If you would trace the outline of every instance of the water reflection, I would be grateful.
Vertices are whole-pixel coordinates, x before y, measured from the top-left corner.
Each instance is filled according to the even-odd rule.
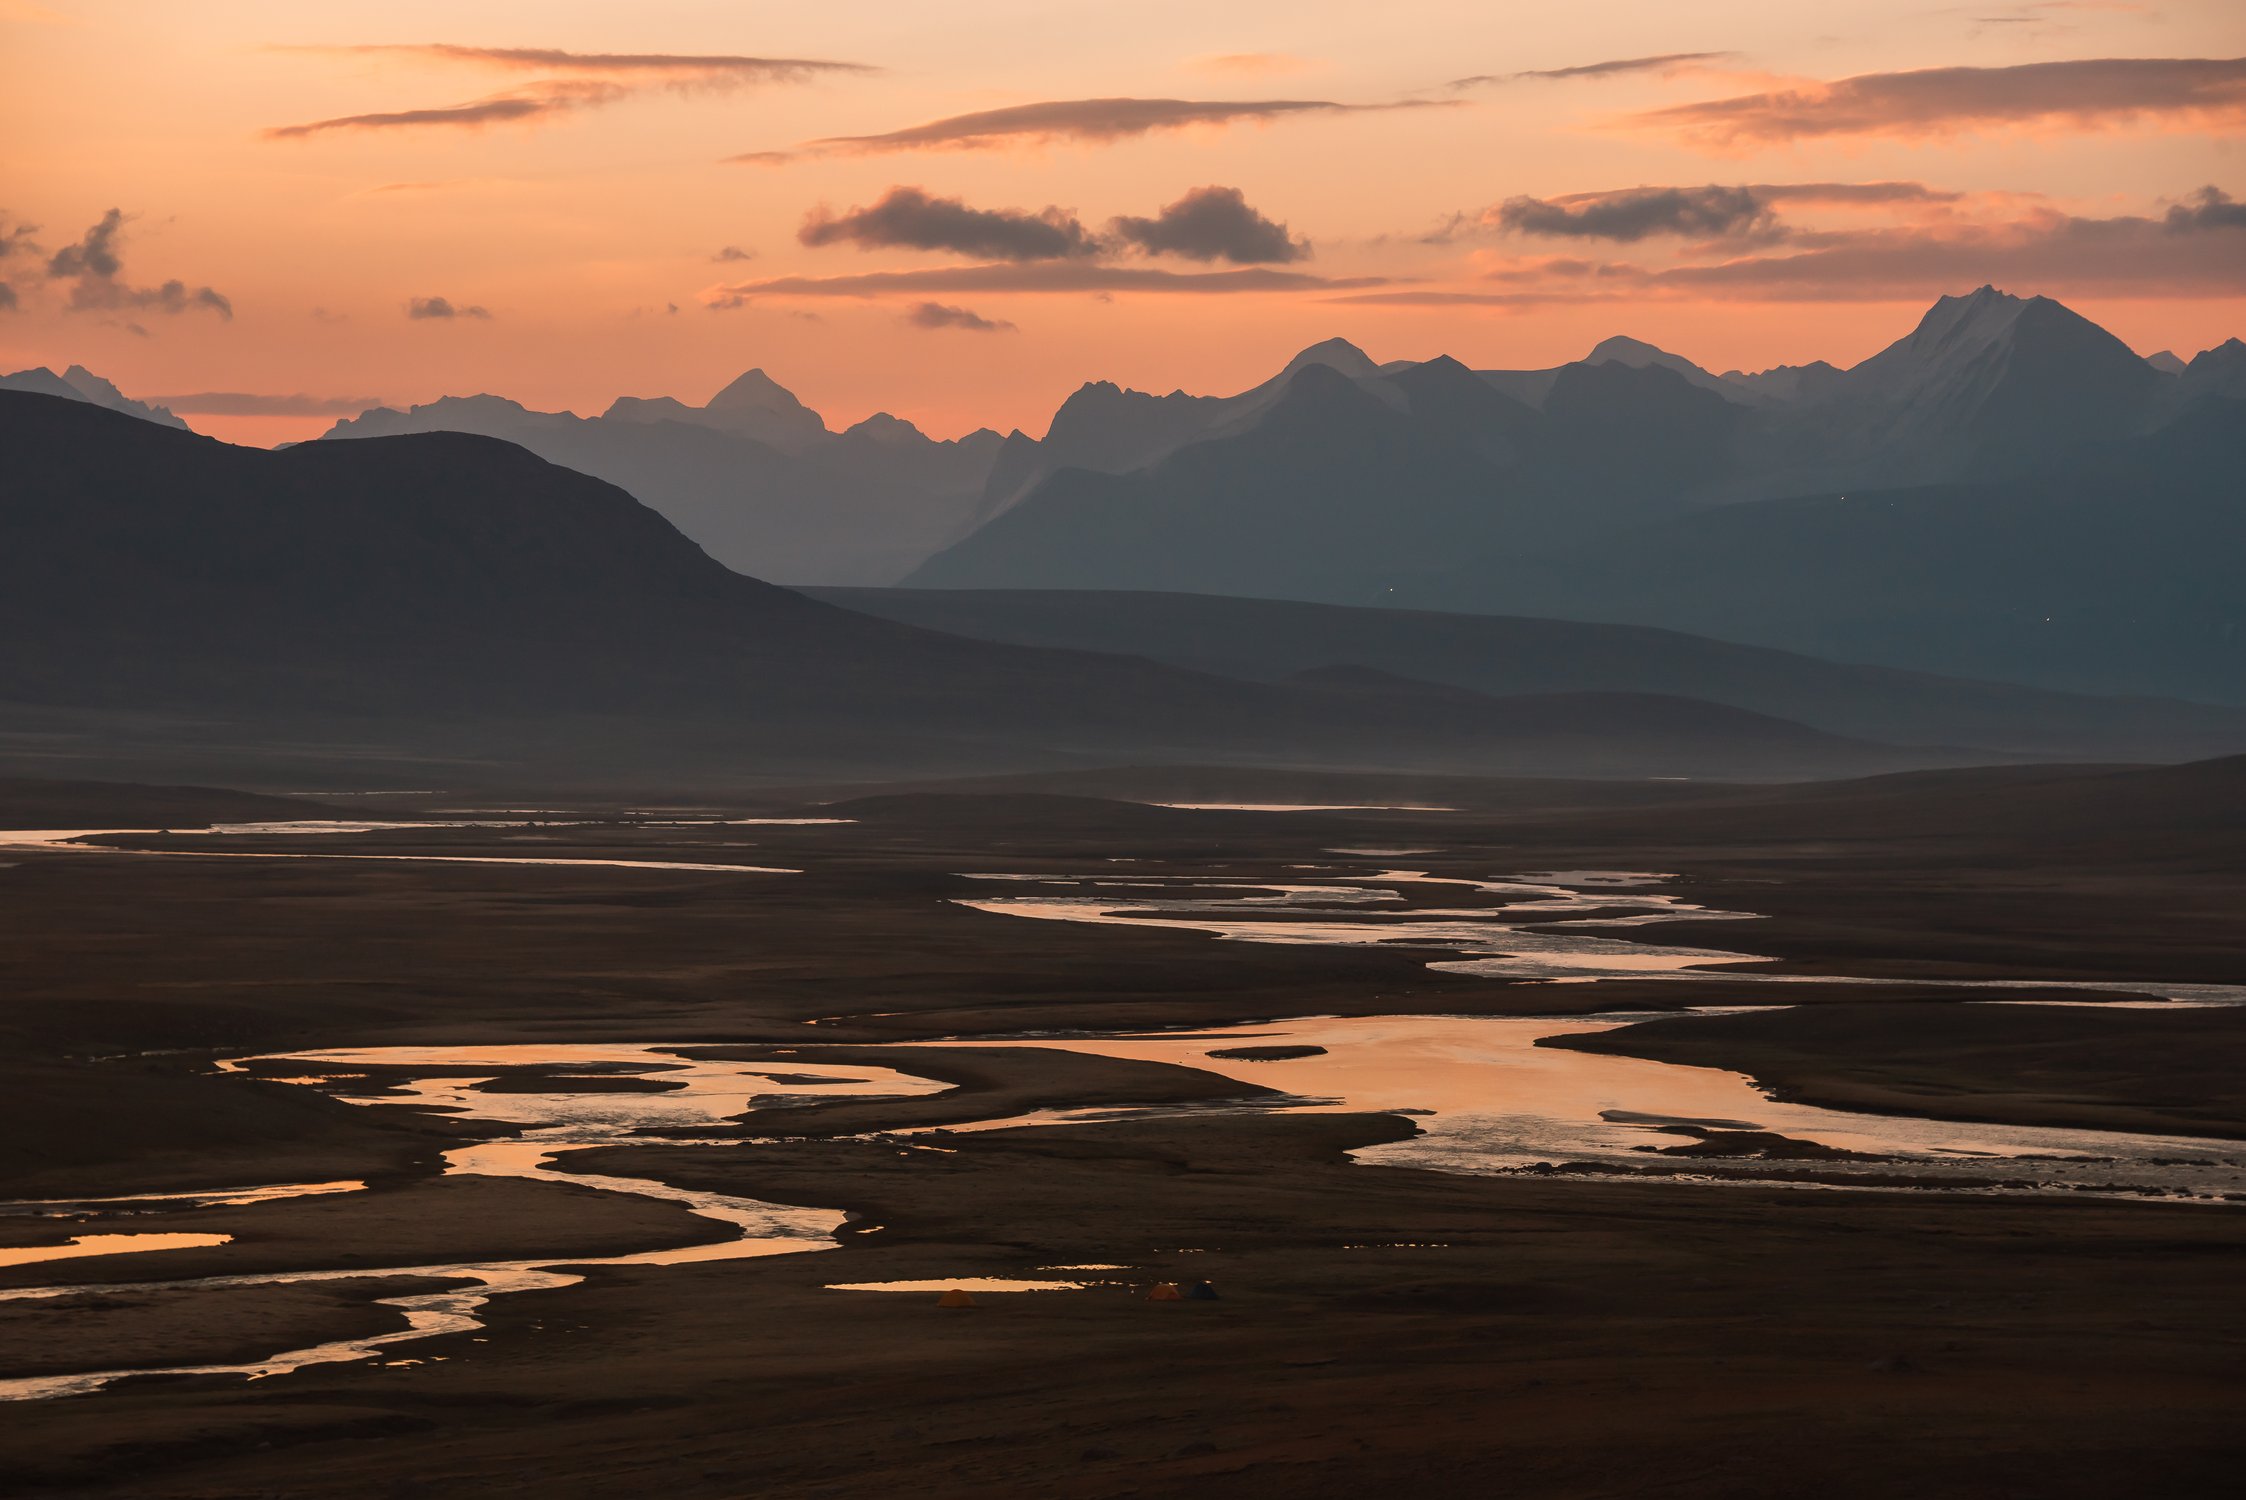
[[[1810,1161],[1717,1161],[1664,1154],[1714,1132],[1767,1132],[1855,1158],[1813,1155],[1816,1176],[1870,1183],[1903,1177],[1965,1189],[2067,1189],[2174,1194],[2246,1193],[2246,1143],[2111,1131],[2019,1127],[1864,1114],[1772,1100],[1740,1073],[1537,1045],[1542,1039],[1607,1031],[1644,1017],[1612,1014],[1591,1019],[1435,1016],[1324,1018],[1156,1035],[1029,1037],[974,1041],[977,1047],[1035,1047],[1197,1068],[1285,1094],[1284,1099],[1212,1107],[1406,1114],[1422,1132],[1412,1139],[1358,1150],[1357,1160],[1475,1174],[1504,1173],[1563,1161],[1627,1168],[1690,1166],[1711,1178],[1769,1179],[1798,1173]],[[953,1130],[1086,1122],[1164,1111],[1044,1110]],[[1244,1043],[1324,1052],[1257,1060],[1222,1055]]]
[[[411,1103],[464,1117],[521,1127],[514,1137],[463,1145],[444,1154],[445,1174],[553,1181],[672,1202],[735,1231],[714,1242],[626,1254],[238,1275],[169,1281],[0,1289],[0,1302],[125,1293],[370,1279],[428,1279],[457,1283],[440,1290],[376,1299],[404,1315],[406,1327],[385,1334],[323,1343],[244,1363],[98,1371],[0,1382],[0,1401],[79,1395],[139,1375],[223,1375],[259,1379],[322,1364],[362,1360],[400,1343],[482,1327],[478,1312],[492,1296],[573,1286],[586,1266],[671,1266],[830,1249],[844,1214],[670,1186],[655,1179],[550,1171],[555,1159],[574,1149],[626,1143],[690,1144],[643,1132],[719,1124],[762,1103],[791,1102],[811,1087],[823,1095],[913,1095],[949,1086],[896,1070],[789,1060],[776,1084],[773,1065],[703,1059],[686,1050],[640,1045],[525,1044],[508,1046],[349,1048],[231,1060],[223,1069],[265,1076],[277,1067],[296,1077],[311,1068],[354,1103]],[[521,1069],[540,1074],[653,1072],[682,1087],[655,1094],[583,1093],[560,1076],[553,1091],[487,1092],[476,1086]],[[224,1243],[224,1236],[164,1236]]]

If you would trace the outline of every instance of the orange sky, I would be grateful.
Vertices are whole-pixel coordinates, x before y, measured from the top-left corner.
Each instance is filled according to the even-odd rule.
[[[946,436],[983,424],[1041,429],[1054,406],[1085,378],[1211,391],[1252,384],[1302,344],[1340,333],[1381,359],[1449,353],[1480,367],[1548,366],[1624,331],[1721,368],[1860,358],[1904,331],[1926,301],[1983,282],[2060,297],[2139,347],[2191,353],[2246,330],[2245,9],[2230,0],[1961,5],[1598,0],[1564,6],[1471,0],[961,1],[808,5],[709,0],[303,3],[0,0],[0,368],[84,363],[139,398],[238,392],[283,415],[188,414],[197,429],[252,443],[310,436],[333,419],[319,408],[489,390],[541,407],[597,411],[617,394],[704,396],[758,364],[840,425],[885,408]],[[914,221],[900,244],[852,216],[905,186],[971,211],[1009,211],[998,243]],[[1237,189],[1265,235],[1263,259],[1196,239],[1160,211],[1209,185]],[[1043,259],[1013,241],[1051,233],[1071,248]],[[409,304],[442,298],[453,317],[408,317]],[[838,226],[815,245],[802,232],[819,211]],[[903,283],[822,283],[890,271]],[[918,273],[973,266],[966,284]]]

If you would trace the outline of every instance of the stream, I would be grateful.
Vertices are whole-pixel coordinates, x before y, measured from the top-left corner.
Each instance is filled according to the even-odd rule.
[[[895,1044],[896,1068],[817,1063],[815,1042],[778,1064],[709,1059],[691,1042],[325,1049],[222,1061],[221,1070],[324,1090],[355,1105],[405,1105],[509,1127],[509,1134],[446,1151],[443,1172],[555,1181],[677,1203],[735,1231],[716,1243],[606,1257],[559,1257],[156,1280],[166,1249],[211,1245],[227,1236],[105,1232],[118,1214],[158,1224],[163,1206],[245,1206],[298,1195],[364,1191],[356,1182],[0,1204],[0,1214],[55,1219],[57,1242],[0,1256],[0,1268],[101,1256],[146,1256],[151,1280],[0,1289],[0,1301],[410,1276],[453,1285],[379,1300],[402,1314],[405,1327],[235,1364],[129,1369],[0,1381],[0,1400],[81,1395],[137,1375],[223,1375],[261,1379],[320,1364],[381,1358],[400,1344],[482,1327],[478,1311],[495,1295],[570,1286],[590,1266],[660,1266],[832,1249],[842,1215],[672,1187],[656,1179],[574,1174],[555,1161],[574,1149],[615,1144],[734,1145],[760,1109],[837,1096],[914,1097],[947,1087],[911,1071],[914,1048],[951,1045],[1038,1047],[1191,1066],[1281,1093],[1184,1107],[1196,1112],[1260,1109],[1404,1113],[1420,1128],[1414,1138],[1358,1150],[1356,1160],[1474,1174],[1547,1170],[1658,1171],[1690,1183],[1781,1182],[1828,1191],[1931,1186],[1960,1191],[2120,1193],[2199,1202],[2246,1196],[2246,1143],[2115,1132],[1963,1124],[1774,1102],[1740,1073],[1540,1046],[1540,1039],[1611,1029],[1637,1017],[1611,1014],[1587,1018],[1407,1016],[1316,1018],[1160,1034],[1044,1034]],[[1434,968],[1546,983],[1677,977],[1766,984],[1799,977],[1753,973],[1754,953],[1640,943],[1616,932],[1674,920],[1753,920],[1643,888],[1664,877],[1629,871],[1553,871],[1491,881],[1442,879],[1409,869],[1274,884],[1220,877],[976,875],[1036,892],[967,898],[961,904],[1009,918],[1180,928],[1247,942],[1398,945],[1445,954]],[[2147,1005],[2246,1002],[2246,986],[1958,981],[1976,987],[2139,992]],[[1677,1153],[1709,1136],[1763,1131],[1816,1149],[1815,1159],[1717,1160]],[[1049,1110],[950,1127],[956,1131],[1122,1118],[1159,1111]],[[766,873],[759,867],[623,860],[519,861]],[[1451,888],[1495,904],[1412,907],[1404,895]],[[1241,1047],[1287,1049],[1280,1057],[1215,1056]],[[85,834],[1,835],[59,841]]]

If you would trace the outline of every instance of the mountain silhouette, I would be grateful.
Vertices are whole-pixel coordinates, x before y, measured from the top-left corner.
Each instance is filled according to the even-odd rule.
[[[167,408],[125,398],[114,384],[78,364],[72,364],[59,377],[49,368],[35,367],[0,377],[0,389],[36,393],[85,402],[180,430],[188,430],[188,424]]]
[[[54,397],[0,394],[0,435],[18,480],[0,495],[0,725],[92,737],[145,772],[210,757],[298,757],[289,764],[409,762],[646,779],[1030,769],[1117,759],[1639,774],[1792,776],[1956,761],[1959,753],[1876,746],[1725,706],[1642,694],[1489,696],[1411,683],[1294,684],[1241,682],[1133,658],[971,641],[859,614],[730,572],[623,490],[486,437],[442,432],[263,451],[235,447]],[[1308,401],[1369,399],[1343,376],[1307,370]]]
[[[987,430],[950,443],[933,441],[893,417],[839,434],[761,370],[751,370],[699,408],[668,398],[619,398],[598,418],[534,411],[498,396],[448,397],[403,412],[383,407],[334,424],[326,440],[435,432],[472,432],[519,444],[549,460],[620,485],[663,514],[721,561],[739,569],[791,581],[888,582],[971,527],[1002,439]]]

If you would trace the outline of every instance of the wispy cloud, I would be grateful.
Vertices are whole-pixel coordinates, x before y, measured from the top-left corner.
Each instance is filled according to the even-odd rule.
[[[712,260],[721,263],[734,263],[751,261],[759,257],[755,250],[730,244],[722,247],[711,256]]]
[[[304,394],[262,394],[231,392],[205,392],[149,398],[152,402],[182,414],[241,416],[285,415],[290,416],[355,415],[384,403],[372,397],[333,397]]]
[[[2007,67],[1950,67],[1867,75],[1641,112],[1624,123],[1673,135],[1686,143],[1720,150],[1814,137],[1872,135],[1906,138],[1952,134],[1984,126],[2039,125],[2092,129],[2146,122],[2175,127],[2213,128],[2246,126],[2246,59],[2101,58],[2024,64]]]
[[[1200,127],[1220,128],[1243,123],[1268,123],[1294,117],[1440,108],[1451,102],[1418,100],[1368,104],[1313,100],[1197,101],[1167,99],[1107,98],[1033,103],[959,115],[880,134],[823,138],[786,150],[751,152],[728,158],[731,162],[773,165],[813,156],[882,154],[931,150],[979,150],[1069,142],[1104,144],[1151,134]]]
[[[883,70],[863,63],[823,59],[762,57],[731,54],[666,53],[588,53],[541,47],[484,47],[440,43],[289,47],[277,50],[335,56],[385,56],[565,75],[625,76],[652,81],[713,86],[804,83],[823,76],[878,73]]]
[[[1179,272],[1147,267],[1107,265],[1061,260],[1021,264],[1004,263],[826,276],[785,276],[716,287],[703,294],[705,304],[721,308],[742,307],[764,298],[872,298],[969,293],[1034,294],[1117,292],[1204,294],[1329,291],[1388,285],[1388,278],[1374,276],[1331,278],[1259,267],[1207,272]]]
[[[1292,237],[1286,225],[1266,217],[1248,204],[1239,188],[1212,185],[1195,188],[1151,217],[1119,217],[1112,222],[1116,237],[1149,253],[1174,255],[1206,262],[1222,260],[1240,264],[1283,263],[1303,260],[1311,254],[1309,243]]]
[[[493,316],[488,309],[480,305],[456,304],[442,296],[409,298],[406,308],[406,317],[411,320],[450,320],[457,319],[488,320]]]
[[[925,330],[959,330],[977,332],[1016,332],[1016,325],[1007,321],[989,319],[967,308],[930,301],[924,301],[915,305],[904,317],[910,326]]]
[[[1026,261],[1097,256],[1103,245],[1072,213],[1050,206],[1038,211],[972,208],[959,198],[936,198],[916,186],[897,186],[874,204],[838,215],[822,208],[813,212],[798,231],[799,242],[814,247],[845,243],[864,249],[889,248],[948,250],[989,260]]]
[[[542,122],[564,114],[611,103],[646,89],[715,90],[804,83],[826,76],[869,74],[881,71],[866,64],[831,60],[686,53],[583,53],[554,48],[470,46],[430,43],[341,46],[284,47],[277,50],[326,56],[390,57],[551,75],[522,87],[460,104],[363,113],[266,129],[266,139],[298,139],[335,130],[481,126],[510,122]]]
[[[1675,53],[1607,60],[1556,68],[1473,75],[1452,80],[1446,86],[1453,89],[1465,89],[1505,84],[1523,80],[1564,80],[1648,73],[1667,76],[1688,72],[1708,70],[1737,58],[1739,54],[1727,50]]]
[[[502,123],[538,121],[561,114],[614,102],[632,92],[622,85],[594,80],[552,80],[522,89],[454,105],[352,115],[266,129],[260,134],[270,140],[299,139],[334,131],[438,127],[475,128]]]
[[[192,288],[175,278],[153,286],[135,286],[124,278],[120,247],[127,218],[120,209],[111,208],[75,242],[53,253],[46,266],[47,279],[68,284],[67,308],[72,311],[140,310],[176,314],[192,310],[207,310],[230,322],[234,311],[229,299],[208,285]]]

